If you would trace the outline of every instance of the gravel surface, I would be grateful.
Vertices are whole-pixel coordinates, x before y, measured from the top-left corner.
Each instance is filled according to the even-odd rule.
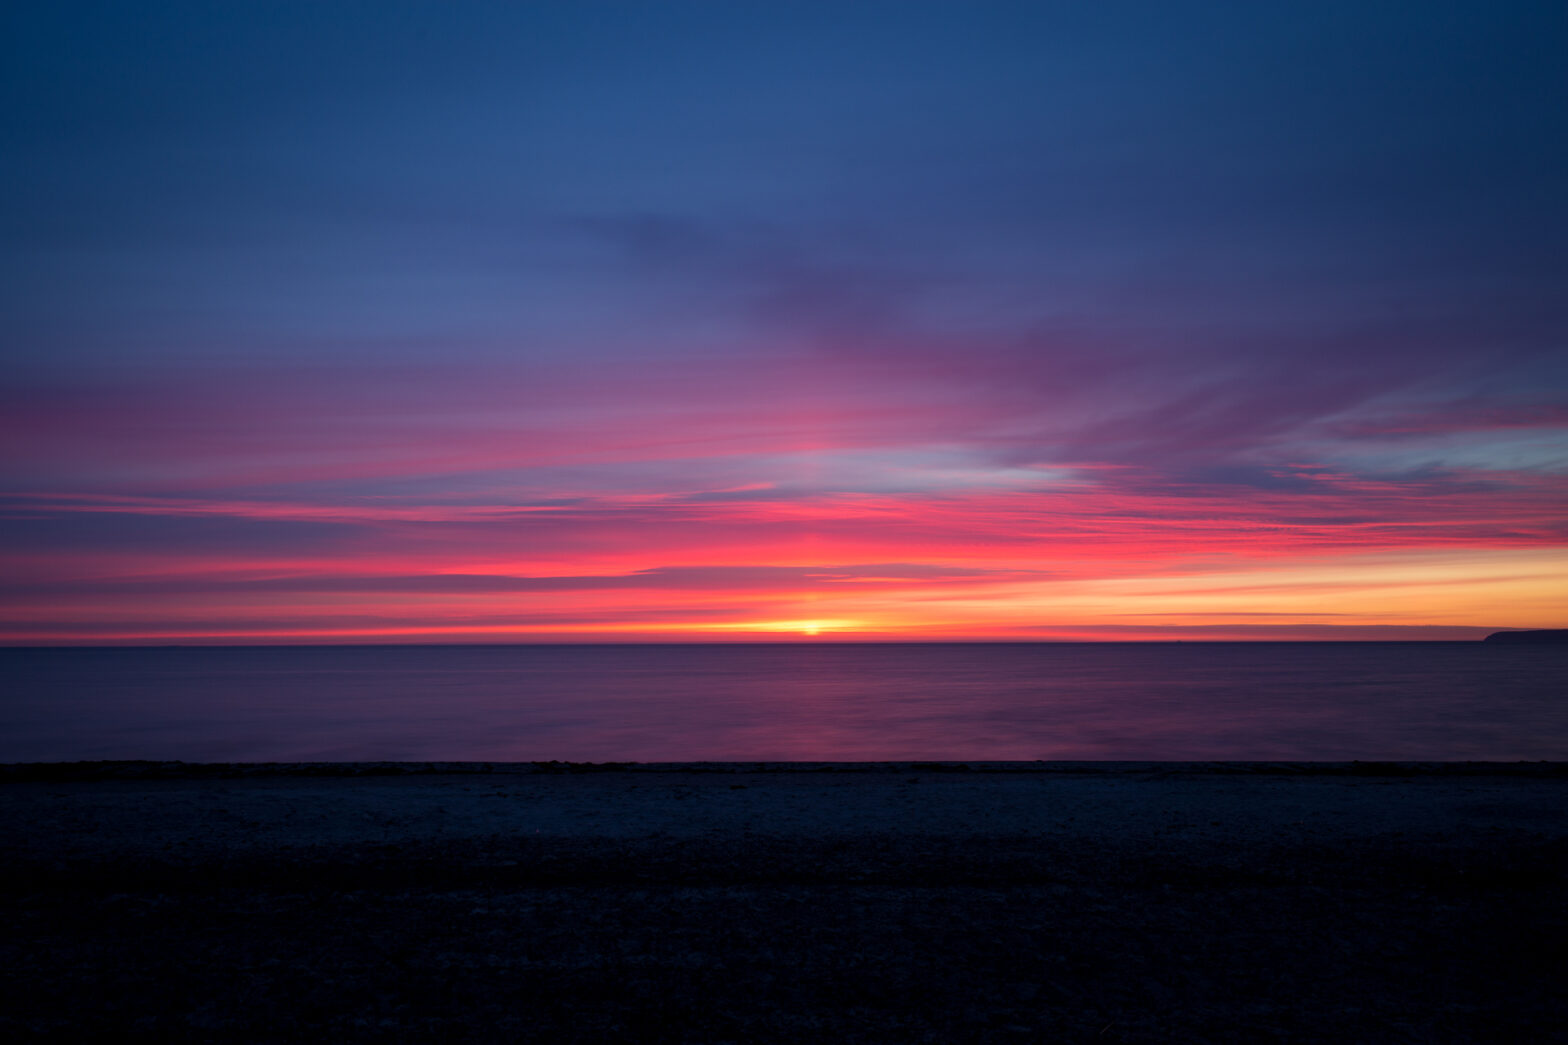
[[[6,1040],[572,1042],[936,1042],[989,1041],[1568,1042],[1568,768],[1561,765],[895,764],[832,766],[191,766],[135,764],[0,767],[0,878],[4,884],[0,1033]]]

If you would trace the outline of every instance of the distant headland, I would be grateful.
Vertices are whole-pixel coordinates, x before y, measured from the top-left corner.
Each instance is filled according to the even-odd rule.
[[[1568,629],[1544,629],[1538,630],[1503,631],[1492,633],[1482,641],[1508,643],[1568,643]]]

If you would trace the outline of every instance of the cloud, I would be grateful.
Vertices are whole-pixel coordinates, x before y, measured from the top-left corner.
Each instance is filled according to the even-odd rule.
[[[367,532],[362,528],[347,523],[309,520],[252,518],[237,516],[177,516],[108,511],[55,511],[0,514],[0,542],[13,557],[45,551],[109,551],[120,554],[144,554],[182,558],[215,555],[265,555],[281,551],[325,550],[340,547]]]
[[[538,576],[448,573],[404,574],[341,574],[321,573],[264,576],[202,575],[171,577],[120,577],[0,584],[0,592],[13,597],[95,593],[107,598],[140,595],[220,594],[253,592],[320,593],[421,593],[460,594],[621,591],[760,592],[769,593],[917,584],[921,586],[1038,578],[1046,574],[927,564],[893,563],[808,566],[686,566],[658,567],[621,574]]]
[[[1353,439],[1400,439],[1480,432],[1509,432],[1532,429],[1568,429],[1568,404],[1551,402],[1480,403],[1473,401],[1458,401],[1421,410],[1358,418],[1334,426],[1335,435]]]
[[[1202,641],[1299,642],[1477,641],[1499,628],[1486,626],[1440,625],[1334,624],[1293,623],[1275,625],[1228,623],[1173,625],[1095,625],[1091,627],[1043,626],[1035,631],[1041,639],[1060,641]]]

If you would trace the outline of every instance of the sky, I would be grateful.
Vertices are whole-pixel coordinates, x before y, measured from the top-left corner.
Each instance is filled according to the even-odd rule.
[[[1568,7],[1547,2],[766,2],[178,2],[6,4],[0,18],[0,644],[123,643],[1477,638],[1496,628],[1568,627]]]

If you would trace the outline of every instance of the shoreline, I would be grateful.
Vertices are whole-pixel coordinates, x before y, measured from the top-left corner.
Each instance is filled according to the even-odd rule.
[[[1268,1041],[1277,1043],[1554,1041],[1568,1021],[1568,763],[334,763],[217,764],[112,762],[0,765],[0,1033],[9,1041],[339,1042],[843,1042],[847,1043]]]
[[[1271,874],[1289,860],[1340,872],[1341,853],[1403,853],[1401,860],[1487,862],[1507,850],[1532,866],[1561,849],[1568,876],[1568,763],[948,763],[327,763],[215,764],[114,762],[0,767],[0,877],[41,882],[59,870],[109,882],[115,865],[214,874],[240,868],[378,868],[394,877],[416,864],[423,876],[467,878],[474,866],[509,866],[497,881],[527,877],[547,865],[552,880],[567,881],[577,852],[585,872],[619,852],[630,875],[639,859],[660,867],[667,882],[708,880],[713,868],[695,849],[722,851],[726,878],[770,877],[783,865],[826,881],[843,861],[821,857],[824,846],[858,854],[845,865],[907,880],[950,881],[995,870],[1001,853],[1016,879],[1076,867],[1089,876],[1128,860]]]
[[[215,779],[245,777],[346,777],[463,775],[660,774],[814,774],[953,773],[1049,775],[1200,775],[1377,777],[1568,777],[1568,761],[1329,760],[1325,761],[1271,760],[1104,760],[987,761],[983,760],[599,762],[545,761],[507,762],[481,761],[357,761],[207,762],[109,759],[97,760],[0,763],[0,783],[51,780],[171,779]]]

